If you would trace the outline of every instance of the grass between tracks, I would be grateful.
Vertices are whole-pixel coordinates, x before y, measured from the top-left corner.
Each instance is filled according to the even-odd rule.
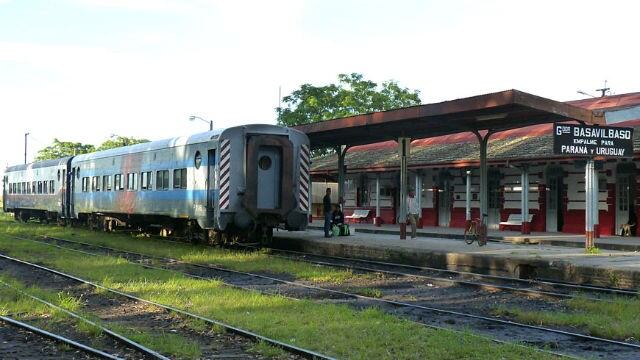
[[[593,301],[583,297],[578,297],[566,301],[567,311],[531,311],[519,308],[498,308],[494,312],[499,315],[514,317],[520,321],[532,324],[547,324],[580,328],[585,329],[590,335],[619,340],[640,340],[640,298],[615,298],[610,302]]]
[[[279,296],[265,295],[252,291],[239,290],[225,286],[219,281],[199,280],[165,271],[144,268],[121,259],[105,256],[87,257],[71,251],[54,249],[46,245],[12,239],[2,235],[0,230],[0,251],[26,260],[43,264],[154,301],[174,306],[235,325],[287,343],[307,348],[336,357],[354,359],[521,359],[542,359],[550,356],[533,350],[513,345],[499,345],[468,333],[461,334],[442,330],[434,330],[388,314],[374,308],[357,311],[345,305],[321,304],[308,300],[296,301]]]
[[[240,271],[287,274],[296,279],[318,282],[325,282],[340,283],[355,276],[351,271],[316,265],[303,262],[273,257],[262,251],[246,252],[229,250],[185,243],[171,242],[161,239],[136,236],[129,234],[110,234],[100,233],[80,228],[69,228],[31,223],[25,224],[17,223],[5,216],[0,219],[0,228],[9,235],[38,236],[45,235],[64,238],[136,252],[157,256],[169,257],[184,261],[202,264],[213,264]],[[357,275],[371,277],[375,274]]]
[[[50,307],[16,291],[17,289],[76,313],[86,318],[145,346],[167,355],[190,359],[198,358],[201,352],[198,344],[177,334],[159,333],[151,329],[140,329],[129,325],[125,326],[120,324],[105,324],[90,314],[82,310],[82,300],[63,292],[57,292],[33,286],[26,287],[18,280],[7,275],[0,275],[0,281],[10,284],[13,288],[0,284],[0,315],[5,315],[25,321],[34,321],[40,327],[56,333],[67,332],[69,325],[77,332],[87,337],[92,346],[99,347],[104,340],[102,330],[98,327],[72,317],[59,310]]]

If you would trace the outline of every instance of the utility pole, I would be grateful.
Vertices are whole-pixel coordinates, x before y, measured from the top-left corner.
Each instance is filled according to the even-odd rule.
[[[27,137],[29,134],[29,132],[25,132],[24,137],[24,164],[27,164]]]
[[[607,87],[607,80],[605,80],[604,85],[604,87],[600,89],[597,89],[595,90],[601,92],[601,97],[602,97],[606,96],[606,94],[610,89],[611,88]]]

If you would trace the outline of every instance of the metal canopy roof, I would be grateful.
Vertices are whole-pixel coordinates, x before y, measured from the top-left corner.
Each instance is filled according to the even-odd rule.
[[[508,90],[500,92],[436,103],[421,105],[336,119],[293,127],[309,135],[312,149],[345,145],[359,145],[391,140],[395,140],[399,137],[426,138],[468,131],[481,131],[486,130],[499,131],[545,123],[575,120],[587,124],[605,124],[604,117],[596,115],[589,110],[515,90]]]

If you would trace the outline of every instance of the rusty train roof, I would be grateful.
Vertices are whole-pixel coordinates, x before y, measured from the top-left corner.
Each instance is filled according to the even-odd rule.
[[[604,124],[604,118],[591,110],[533,95],[517,90],[506,90],[506,91],[441,102],[353,116],[297,126],[295,128],[309,135],[312,148],[332,147],[342,145],[361,145],[397,139],[399,137],[426,138],[470,131],[482,131],[487,130],[500,131],[544,123],[575,120],[587,124]]]

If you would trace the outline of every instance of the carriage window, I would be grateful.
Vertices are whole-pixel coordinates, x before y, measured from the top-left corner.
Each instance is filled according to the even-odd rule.
[[[76,169],[76,175],[77,179],[80,179],[80,169],[78,166]]]
[[[62,171],[62,185],[63,187],[66,183],[66,171],[64,168]]]
[[[198,169],[200,168],[202,161],[202,157],[200,151],[196,151],[194,161],[195,168]]]
[[[122,174],[116,174],[114,177],[114,189],[117,190],[123,190],[124,188],[122,180]]]
[[[144,190],[151,190],[152,188],[152,172],[148,171],[150,172],[142,172],[141,175],[141,189]]]
[[[31,188],[31,193],[33,194],[37,194],[36,188],[37,184],[36,180],[35,182],[34,180],[31,185],[32,185]]]
[[[83,177],[82,180],[82,192],[88,192],[89,190],[89,177]]]
[[[43,185],[41,186],[43,186],[42,193],[44,194],[48,194],[48,186],[47,181],[43,181]]]
[[[135,173],[128,173],[127,176],[127,190],[136,190],[137,188],[137,174]]]
[[[186,189],[187,181],[187,173],[186,168],[182,168],[184,169],[175,169],[173,172],[173,188],[175,188]]]
[[[91,185],[91,191],[100,191],[100,178],[99,176],[95,176],[92,178]]]
[[[54,194],[55,193],[54,184],[54,180],[50,180],[49,185],[49,190],[51,194]]]
[[[112,187],[111,182],[111,176],[109,175],[104,175],[103,178],[103,191],[111,191]]]
[[[161,170],[156,172],[156,190],[167,190],[169,187],[169,171],[167,170]]]
[[[37,194],[42,194],[42,181],[38,181],[37,186]]]
[[[13,186],[10,182],[9,186],[8,191],[9,189],[9,194],[12,194],[13,192]]]
[[[60,169],[58,169],[57,172],[57,180],[60,181],[60,175],[61,177]]]

